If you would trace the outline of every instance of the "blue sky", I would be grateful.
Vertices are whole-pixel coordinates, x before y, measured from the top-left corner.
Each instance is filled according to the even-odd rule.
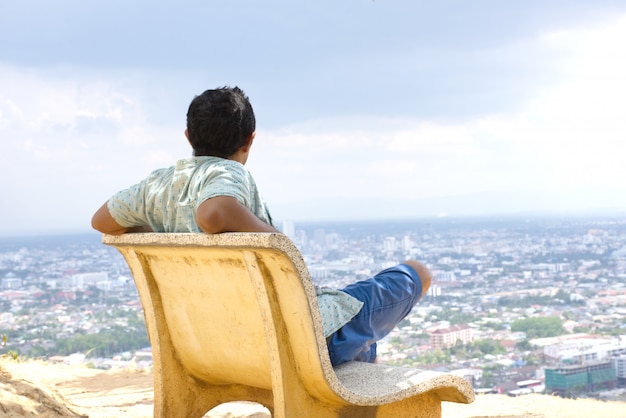
[[[622,1],[443,1],[439,2],[364,0],[299,2],[277,1],[68,1],[42,2],[27,0],[0,4],[0,165],[2,206],[0,234],[88,230],[91,214],[115,191],[135,183],[154,169],[170,165],[191,153],[183,135],[186,110],[191,98],[208,88],[237,84],[249,95],[257,116],[257,136],[248,165],[276,219],[311,220],[373,219],[525,213],[529,211],[585,212],[610,209],[626,212],[626,49],[626,4]]]

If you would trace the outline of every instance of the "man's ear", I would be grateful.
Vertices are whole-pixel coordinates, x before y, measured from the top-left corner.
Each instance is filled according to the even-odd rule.
[[[189,136],[188,129],[185,129],[184,133],[186,138],[187,138],[188,142],[192,149],[194,149],[193,144],[191,142]],[[195,150],[194,150],[193,155],[195,155]]]
[[[250,149],[255,137],[256,132],[254,131],[253,131],[248,139],[246,144],[242,147],[242,150],[245,152],[249,152]]]

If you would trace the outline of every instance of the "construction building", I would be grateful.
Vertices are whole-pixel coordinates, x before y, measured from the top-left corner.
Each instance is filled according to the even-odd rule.
[[[566,397],[570,397],[585,393],[589,393],[613,389],[617,386],[616,370],[614,366],[614,362],[610,360],[578,365],[570,365],[547,368],[545,370],[545,387],[547,392]]]
[[[614,357],[613,360],[615,366],[617,378],[617,383],[618,387],[622,387],[622,388],[626,387],[626,355],[619,355],[621,356]]]

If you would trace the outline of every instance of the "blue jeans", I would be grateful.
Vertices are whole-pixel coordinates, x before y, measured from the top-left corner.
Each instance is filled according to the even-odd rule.
[[[353,360],[367,362],[374,362],[376,358],[376,342],[386,336],[401,320],[405,318],[420,298],[422,291],[422,282],[416,271],[410,265],[401,264],[382,271],[372,278],[349,285],[341,290],[365,303],[359,313],[346,324],[331,336],[328,345],[331,362],[333,366]]]

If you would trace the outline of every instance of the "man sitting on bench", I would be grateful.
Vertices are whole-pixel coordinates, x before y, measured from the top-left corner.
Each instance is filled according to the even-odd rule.
[[[272,219],[251,175],[245,167],[255,135],[256,123],[253,109],[247,97],[240,88],[223,87],[206,91],[192,100],[188,110],[185,134],[193,150],[193,157],[178,160],[174,166],[153,171],[146,179],[113,195],[92,217],[92,227],[103,233],[114,235],[133,232],[203,232],[211,234],[226,232],[280,232],[272,226]],[[376,358],[376,342],[387,335],[410,311],[417,302],[427,291],[431,282],[431,272],[421,263],[411,259],[401,264],[384,270],[369,279],[351,284],[340,290],[325,288],[316,289],[331,362],[334,366],[351,360],[373,362]]]

